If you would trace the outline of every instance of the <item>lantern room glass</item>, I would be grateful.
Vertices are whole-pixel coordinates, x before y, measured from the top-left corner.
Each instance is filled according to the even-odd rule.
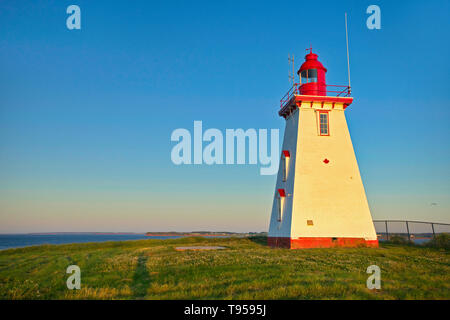
[[[317,69],[306,69],[308,70],[303,70],[301,73],[301,83],[303,84],[308,83],[317,82]]]

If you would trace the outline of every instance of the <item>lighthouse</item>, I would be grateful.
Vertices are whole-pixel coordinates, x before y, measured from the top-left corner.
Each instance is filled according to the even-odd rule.
[[[280,162],[275,189],[268,236],[268,244],[273,247],[297,248],[378,246],[378,242],[347,124],[344,111],[353,103],[349,86],[326,85],[326,69],[318,59],[318,55],[310,50],[298,72],[300,82],[295,84],[281,100],[279,115],[285,119],[286,123]]]

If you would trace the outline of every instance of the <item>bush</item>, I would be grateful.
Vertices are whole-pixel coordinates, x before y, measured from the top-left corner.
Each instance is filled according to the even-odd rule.
[[[450,234],[448,233],[444,233],[436,235],[432,240],[430,240],[427,244],[428,246],[438,248],[450,249]]]
[[[408,244],[411,242],[404,237],[396,235],[394,235],[389,237],[389,242],[395,244]]]

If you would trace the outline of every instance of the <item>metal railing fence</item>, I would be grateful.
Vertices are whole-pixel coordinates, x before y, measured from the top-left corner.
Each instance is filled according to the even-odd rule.
[[[405,237],[409,240],[430,240],[438,234],[445,233],[450,233],[450,224],[444,223],[431,222],[408,220],[373,220],[377,234],[380,240],[389,240],[393,236]]]

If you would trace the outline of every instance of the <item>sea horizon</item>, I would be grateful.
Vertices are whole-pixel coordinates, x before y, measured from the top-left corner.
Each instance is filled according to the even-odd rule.
[[[14,234],[0,234],[0,251],[8,249],[21,248],[43,245],[54,245],[80,243],[94,243],[114,241],[130,241],[135,240],[156,239],[160,240],[169,239],[176,239],[184,236],[148,236],[144,233],[102,233],[87,232],[83,233],[48,233],[44,234],[40,233]]]

